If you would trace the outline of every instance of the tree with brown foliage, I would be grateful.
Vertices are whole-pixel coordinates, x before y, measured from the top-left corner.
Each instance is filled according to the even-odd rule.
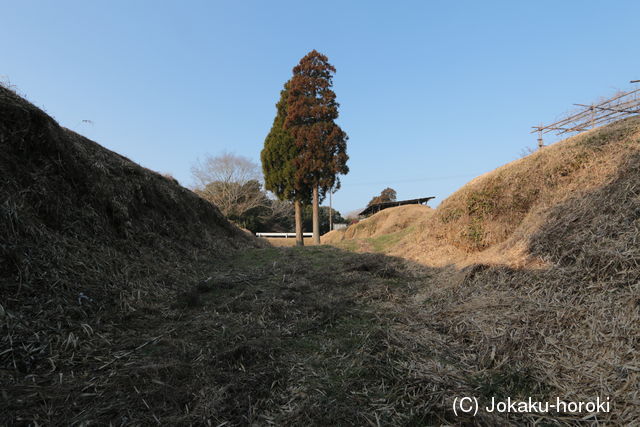
[[[337,189],[341,186],[338,175],[348,173],[346,148],[347,134],[334,122],[338,117],[338,106],[335,93],[331,90],[333,83],[332,78],[336,70],[324,55],[314,50],[307,54],[293,70],[293,76],[290,81],[287,103],[287,114],[284,126],[292,135],[299,152],[295,160],[295,188],[302,190],[311,186],[312,192],[313,222],[313,239],[315,244],[320,244],[319,225],[319,202],[330,189]]]
[[[397,200],[397,192],[393,189],[388,187],[383,190],[382,191],[379,196],[374,196],[371,200],[367,205],[368,206],[374,205],[380,203],[389,202],[393,202]]]
[[[300,151],[291,133],[283,126],[287,117],[288,98],[290,82],[286,82],[280,95],[280,99],[276,105],[277,113],[270,131],[265,140],[264,147],[261,153],[261,159],[265,183],[265,188],[273,193],[281,200],[293,201],[295,214],[296,245],[300,246],[304,245],[303,234],[303,204],[309,204],[311,191],[309,186],[304,185],[296,180],[296,159],[299,155]]]

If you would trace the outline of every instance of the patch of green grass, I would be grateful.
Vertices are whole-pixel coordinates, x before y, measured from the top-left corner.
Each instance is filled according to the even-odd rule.
[[[450,222],[454,222],[461,218],[463,214],[462,210],[459,208],[446,208],[440,212],[438,212],[442,223],[446,224]]]
[[[411,226],[407,228],[393,233],[392,233],[370,238],[368,240],[372,247],[374,252],[384,253],[387,252],[395,246],[403,238],[412,232],[415,228],[415,226]]]
[[[499,195],[500,197],[501,189],[497,183],[492,183],[484,189],[471,192],[468,197],[467,202],[467,214],[472,218],[482,219],[486,216],[492,214],[497,207],[497,202]]]
[[[482,220],[478,219],[474,219],[468,224],[467,229],[466,236],[471,243],[473,247],[478,248],[482,248],[482,242],[484,237],[484,233],[482,225]]]
[[[337,247],[344,250],[352,252],[357,252],[359,248],[359,245],[357,240],[353,239],[352,240],[348,240],[342,241],[336,244],[336,248]]]

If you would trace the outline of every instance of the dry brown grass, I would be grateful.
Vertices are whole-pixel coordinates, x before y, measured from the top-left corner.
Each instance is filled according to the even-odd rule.
[[[345,229],[335,230],[322,236],[322,243],[332,245],[342,249],[357,252],[372,252],[387,253],[408,235],[429,221],[434,211],[429,207],[421,205],[406,205],[383,210]]]
[[[640,206],[640,119],[633,118],[571,138],[477,178],[443,202],[433,215],[388,252],[438,268],[415,298],[416,306],[406,305],[403,309],[414,329],[397,324],[394,329],[404,342],[413,341],[418,347],[431,348],[437,361],[424,361],[420,355],[409,357],[417,377],[425,378],[448,397],[457,393],[475,395],[485,400],[497,395],[525,398],[532,395],[543,400],[558,396],[565,400],[586,401],[610,397],[614,411],[585,418],[556,414],[526,415],[517,422],[608,424],[631,425],[640,417],[637,385],[640,368],[636,337],[640,336],[640,255],[638,214]],[[482,417],[474,422],[491,424],[507,422]]]
[[[82,424],[93,418],[122,423],[116,415],[131,419],[131,413],[151,403],[144,401],[147,390],[159,387],[150,383],[142,390],[125,362],[154,344],[176,334],[167,327],[166,317],[175,315],[166,306],[179,290],[200,280],[224,254],[260,244],[228,223],[215,207],[166,177],[146,169],[60,126],[50,117],[9,90],[0,87],[0,293],[0,386],[2,397],[0,424]]]
[[[356,254],[325,246],[248,249],[261,243],[230,226],[213,207],[173,182],[58,126],[51,118],[11,93],[0,89],[0,195],[0,374],[1,424],[138,425],[440,425],[461,424],[634,425],[640,417],[638,339],[640,332],[640,155],[637,118],[618,123],[548,148],[472,181],[422,222],[407,221],[408,227],[373,227],[366,238],[372,249],[397,252],[422,263],[380,254]],[[582,414],[489,414],[481,411],[477,417],[455,417],[450,406],[454,397],[467,395],[485,402],[492,397],[580,400],[611,397],[613,412],[587,417]]]
[[[262,238],[265,240],[271,245],[275,247],[292,247],[296,245],[296,238]],[[312,238],[304,238],[304,246],[313,246],[314,244]]]
[[[535,257],[530,257],[527,251],[529,237],[547,221],[546,216],[551,209],[570,197],[602,186],[616,174],[619,166],[625,158],[639,151],[640,119],[630,118],[596,130],[587,132],[550,146],[474,179],[441,203],[428,221],[418,224],[415,230],[394,248],[389,253],[434,266],[444,266],[453,262],[462,266],[479,262],[517,266],[533,266],[540,263]]]
[[[423,222],[432,214],[433,210],[429,207],[421,205],[404,205],[383,210],[345,229],[335,230],[328,233],[322,236],[322,244],[334,244],[346,240],[361,239],[394,233]]]

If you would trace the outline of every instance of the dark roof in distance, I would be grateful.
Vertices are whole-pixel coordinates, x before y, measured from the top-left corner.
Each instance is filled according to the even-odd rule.
[[[435,198],[434,196],[430,197],[420,198],[399,201],[389,202],[385,202],[374,204],[369,206],[359,213],[360,216],[365,216],[373,214],[378,212],[387,208],[393,207],[410,204],[422,204],[426,205],[428,201]]]

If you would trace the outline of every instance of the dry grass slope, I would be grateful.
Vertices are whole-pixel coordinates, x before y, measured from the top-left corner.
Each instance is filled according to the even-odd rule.
[[[588,417],[582,421],[589,424],[607,422],[619,425],[633,424],[640,416],[638,400],[640,363],[637,350],[640,330],[640,247],[637,242],[640,235],[640,151],[622,161],[603,186],[575,193],[550,209],[545,220],[529,238],[528,253],[545,261],[544,268],[511,268],[505,265],[474,264],[463,269],[440,273],[437,285],[428,289],[416,299],[424,302],[423,315],[431,319],[431,330],[439,331],[452,347],[464,348],[460,355],[458,375],[481,380],[485,396],[495,395],[498,388],[527,386],[523,395],[532,394],[552,399],[556,396],[569,400],[582,401],[611,398],[612,413]],[[528,417],[529,421],[550,421],[549,417]],[[577,422],[577,418],[565,417],[564,422]],[[563,418],[551,417],[557,422]]]
[[[485,400],[493,396],[556,398],[587,402],[598,397],[611,399],[613,412],[583,417],[552,414],[525,416],[526,422],[634,424],[640,417],[638,397],[640,362],[637,351],[640,328],[640,118],[634,117],[571,138],[476,178],[443,202],[428,220],[420,224],[399,243],[386,251],[437,268],[427,286],[413,298],[422,309],[416,311],[413,320],[424,319],[424,328],[417,334],[398,326],[398,333],[431,349],[444,363],[428,363],[415,359],[416,374],[453,393],[474,394]]]
[[[417,229],[389,252],[395,255],[400,255],[429,265],[440,266],[455,262],[464,265],[475,262],[498,263],[520,266],[536,262],[528,253],[529,238],[546,222],[549,211],[570,197],[575,197],[601,187],[614,177],[624,160],[640,150],[638,142],[640,135],[640,118],[634,117],[568,139],[501,167],[471,181],[444,201],[434,212],[430,220],[418,225]]]
[[[322,243],[336,246],[344,249],[371,252],[385,252],[403,238],[429,219],[433,212],[432,208],[422,205],[406,205],[383,210],[345,229],[332,231],[322,236]]]
[[[0,319],[2,326],[0,341],[0,386],[5,397],[0,423],[6,425],[14,422],[79,423],[82,419],[72,403],[84,393],[90,396],[98,382],[109,397],[93,401],[84,408],[93,414],[111,411],[109,406],[121,404],[117,397],[124,373],[113,369],[114,349],[126,350],[166,331],[157,329],[168,301],[174,301],[176,293],[201,279],[223,254],[233,250],[257,245],[256,241],[227,222],[215,207],[169,179],[142,167],[59,125],[45,113],[6,88],[0,87]]]
[[[524,425],[633,425],[640,419],[638,338],[640,334],[640,119],[631,119],[564,141],[474,180],[433,211],[415,206],[415,217],[403,213],[406,207],[381,212],[350,231],[355,239],[342,239],[337,245],[359,242],[361,250],[402,253],[405,259],[376,254],[356,254],[325,246],[301,248],[250,248],[260,243],[227,223],[213,207],[173,182],[58,126],[50,117],[10,92],[0,88],[0,403],[0,424],[139,425]],[[492,414],[481,411],[477,417],[455,416],[451,406],[454,396],[476,396],[485,404],[491,397],[525,399],[586,401],[610,397],[613,412],[597,414]]]
[[[345,240],[380,236],[404,230],[409,227],[428,218],[432,212],[432,208],[421,205],[405,205],[383,210],[345,229],[335,230],[322,236],[322,242],[328,244],[336,243]]]

